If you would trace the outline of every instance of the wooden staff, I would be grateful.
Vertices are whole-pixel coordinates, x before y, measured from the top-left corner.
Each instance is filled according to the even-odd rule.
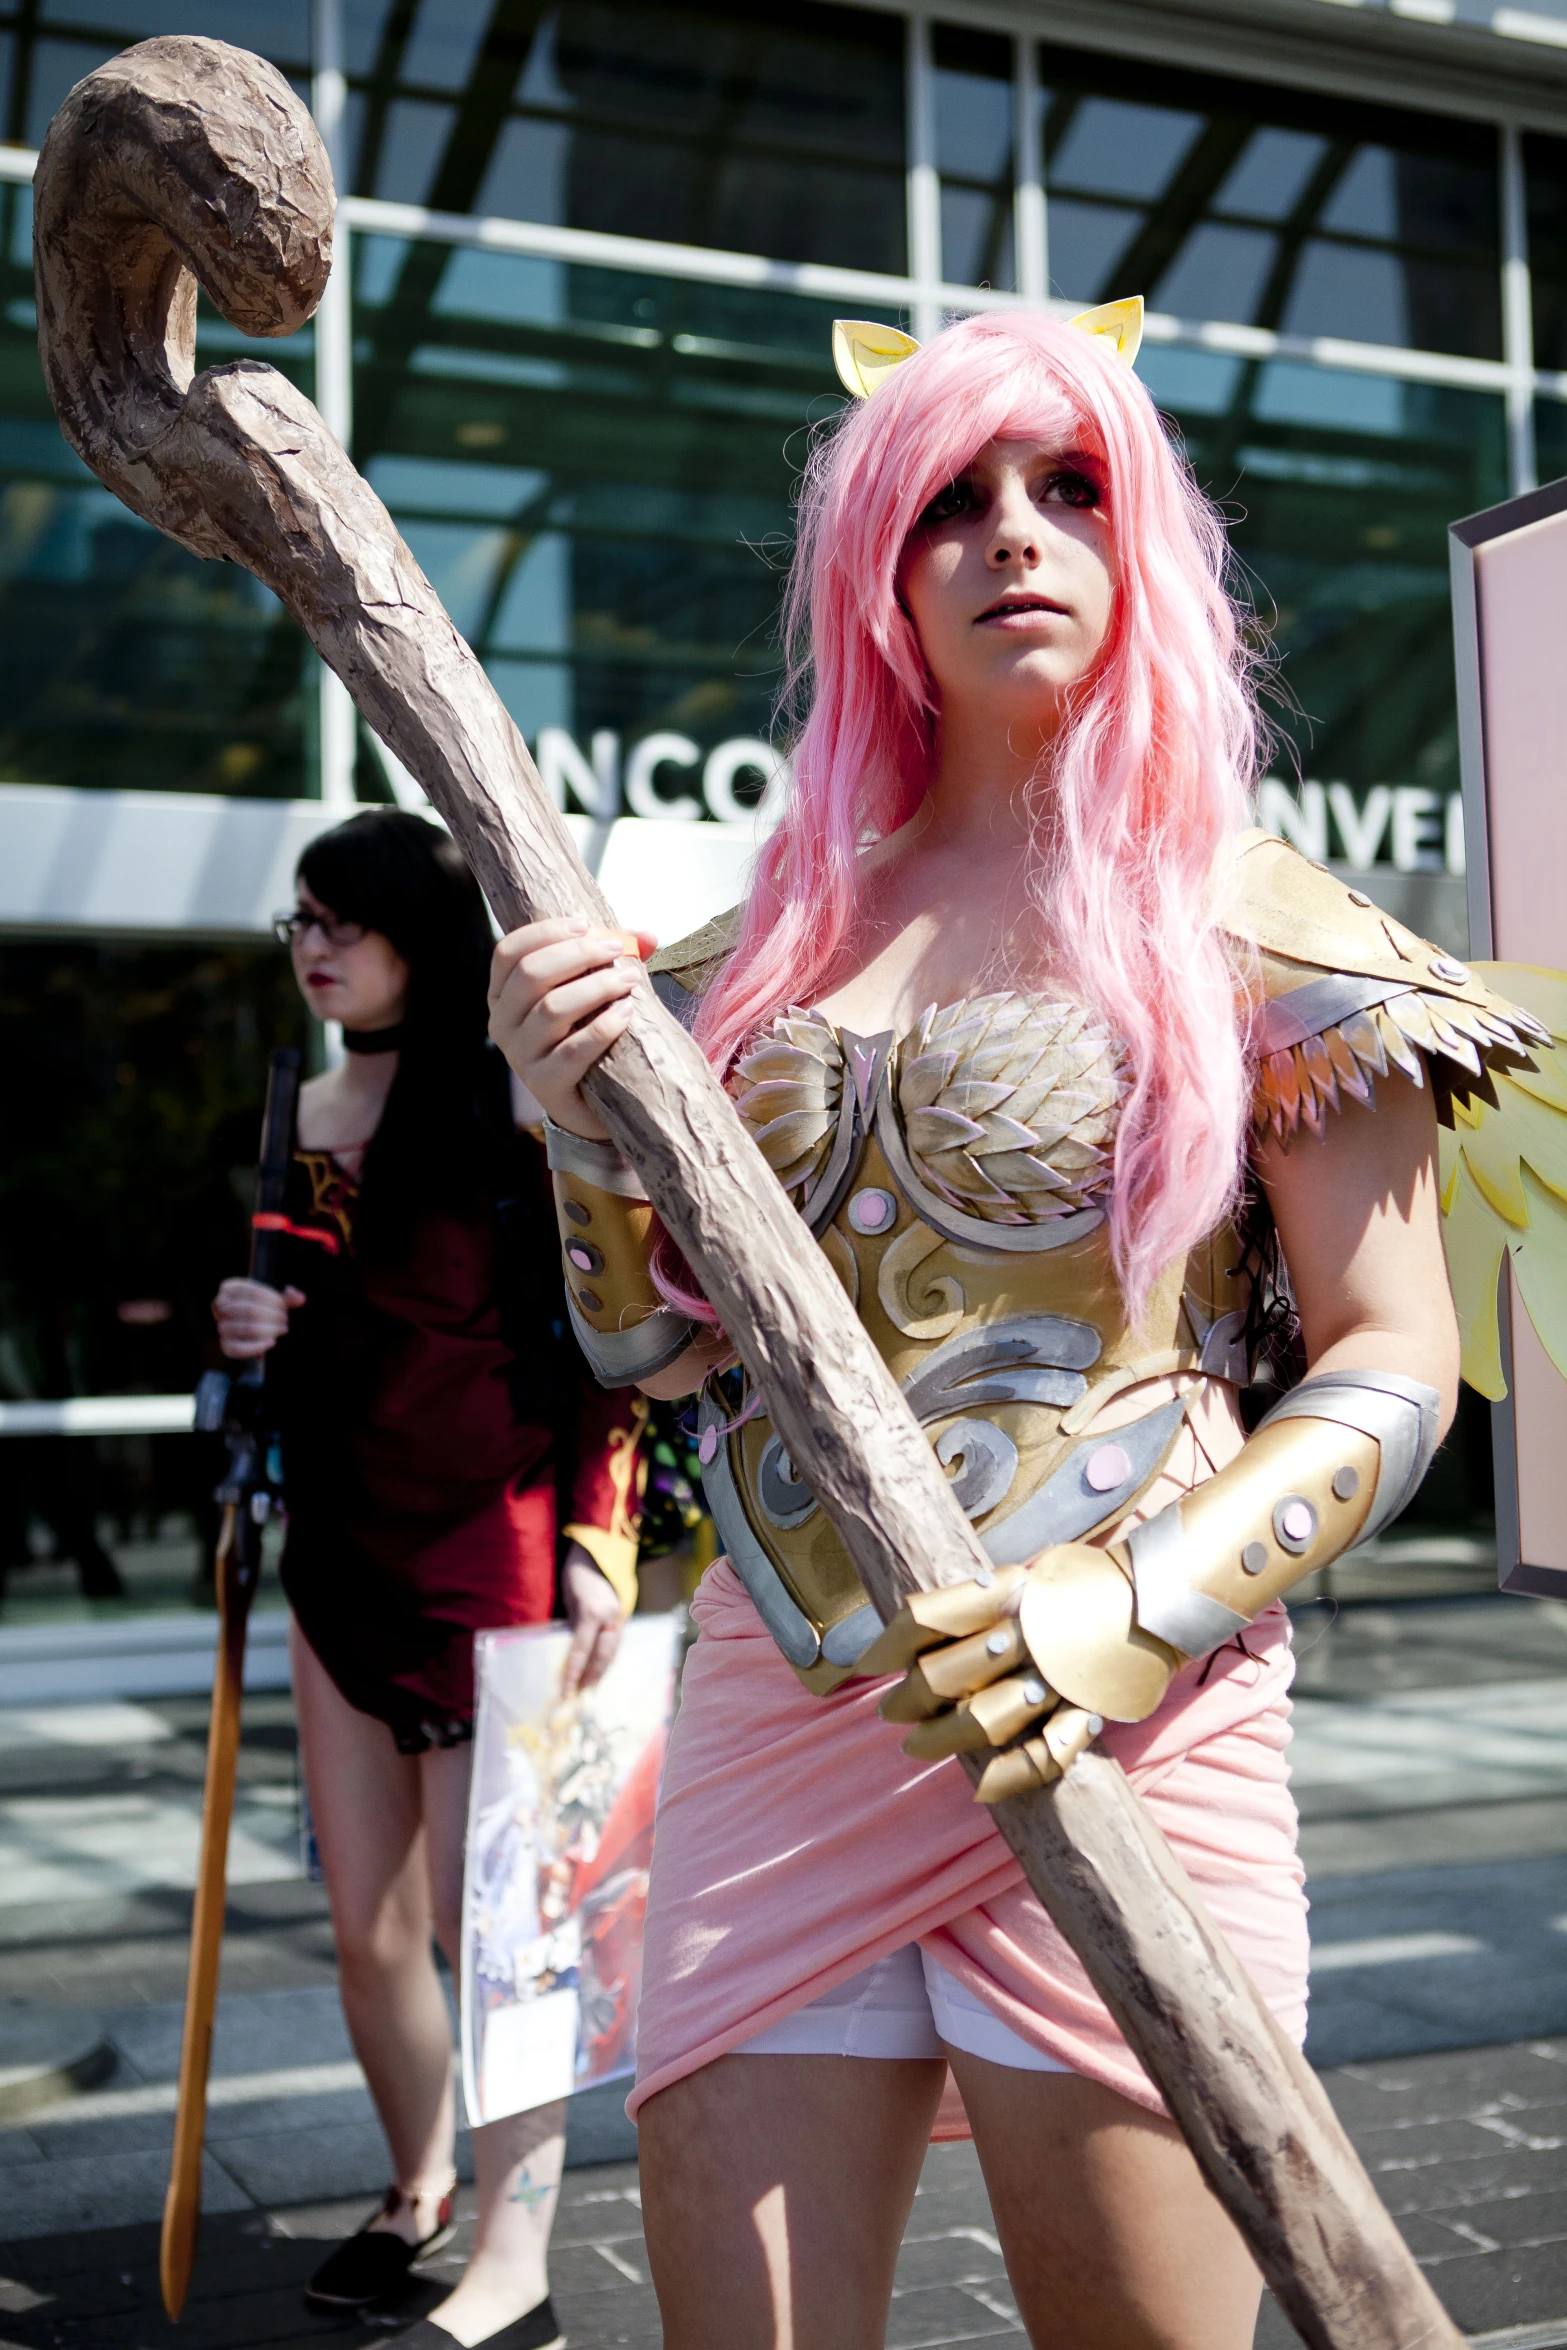
[[[292,610],[377,734],[416,776],[460,842],[503,925],[574,913],[613,922],[539,782],[518,731],[376,499],[304,396],[274,371],[246,359],[193,377],[195,282],[249,334],[288,333],[315,308],[329,270],[333,198],[327,163],[306,111],[271,66],[215,42],[168,37],[130,49],[76,85],[50,127],[34,181],[41,354],[63,430],[93,470],[137,512],[195,551],[244,563]],[[1114,1762],[1090,1750],[1059,1785],[997,1807],[996,1824],[1160,2091],[1295,2326],[1318,2350],[1408,2350],[1460,2341],[1378,2200],[1314,2076],[1277,2027]],[[971,1578],[984,1556],[927,1443],[831,1272],[694,1046],[643,987],[632,1023],[588,1082],[590,1096],[706,1288],[800,1473],[830,1514],[884,1618],[908,1591]]]
[[[258,1359],[227,1383],[224,1423],[230,1456],[217,1496],[223,1509],[215,1566],[218,1632],[172,2152],[160,2242],[160,2285],[167,2314],[177,2320],[189,2290],[201,2207],[201,2168],[209,2065],[226,1903],[226,1870],[240,1737],[247,1624],[261,1566],[262,1530],[276,1500],[268,1458],[269,1436],[261,1414],[265,1365]],[[249,1279],[277,1286],[281,1216],[293,1137],[301,1064],[300,1052],[287,1047],[271,1055],[249,1251]]]

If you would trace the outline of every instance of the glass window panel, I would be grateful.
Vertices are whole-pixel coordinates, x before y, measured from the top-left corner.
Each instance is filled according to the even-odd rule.
[[[123,34],[127,41],[172,34],[200,35],[227,41],[272,58],[304,64],[311,56],[309,0],[42,0],[37,12],[39,21],[53,26],[73,24],[97,31]]]
[[[73,85],[117,52],[97,42],[93,44],[44,38],[33,42],[25,85],[13,95],[13,122],[19,107],[22,113],[21,140],[30,147],[40,147],[54,114]]]
[[[1523,143],[1527,195],[1528,241],[1531,275],[1535,364],[1553,370],[1567,369],[1567,141],[1526,132]]]
[[[1558,400],[1542,398],[1535,402],[1535,418],[1537,473],[1542,484],[1560,479],[1567,474],[1567,405]]]
[[[1394,378],[1367,373],[1329,370],[1280,360],[1265,366],[1250,400],[1253,415],[1270,423],[1335,427],[1355,434],[1398,434],[1402,429],[1405,410],[1404,387]]]
[[[1504,405],[1494,396],[1288,362],[1256,363],[1147,347],[1139,366],[1156,398],[1178,421],[1200,482],[1224,507],[1235,552],[1280,659],[1281,687],[1270,708],[1306,779],[1346,782],[1361,799],[1377,783],[1454,792],[1458,781],[1446,541],[1447,521],[1507,494]]]
[[[412,31],[401,56],[400,77],[403,83],[461,90],[468,82],[486,23],[485,12],[471,0],[420,0]]]
[[[1313,240],[1302,248],[1280,323],[1285,332],[1309,336],[1330,335],[1377,344],[1407,346],[1412,338],[1405,265],[1395,253]]]
[[[447,248],[444,266],[439,267],[431,301],[437,315],[491,319],[506,323],[529,322],[556,325],[565,315],[567,264],[546,259],[502,254],[471,247]],[[438,259],[441,248],[423,247],[420,255]],[[411,249],[399,240],[394,248],[405,257]],[[366,239],[367,245],[384,242]]]
[[[1064,105],[1060,133],[1051,119],[1047,92],[1047,161],[1050,183],[1081,192],[1147,199],[1161,195],[1190,150],[1202,126],[1201,117],[1172,109],[1091,97]]]
[[[422,101],[396,100],[387,109],[374,171],[372,193],[383,200],[421,204],[431,200],[435,179],[451,135],[454,117],[451,107]]]
[[[1046,47],[1039,53],[1052,291],[1091,303],[1142,292],[1157,308],[1289,331],[1491,358],[1501,349],[1497,140],[1490,127]]]
[[[1050,292],[1089,304],[1099,301],[1101,286],[1118,282],[1120,260],[1137,234],[1139,217],[1129,211],[1052,196],[1049,201],[1048,220]]]
[[[1175,259],[1150,289],[1152,307],[1187,318],[1246,318],[1254,314],[1278,254],[1278,238],[1266,231],[1218,223],[1200,224],[1178,249]]]
[[[586,751],[595,730],[616,732],[625,751],[650,730],[684,732],[705,751],[733,735],[770,735],[779,668],[775,613],[809,426],[831,414],[840,396],[829,359],[833,304],[400,240],[355,238],[356,448],[373,484],[388,503],[525,731],[562,724]]]
[[[1394,157],[1387,149],[1363,148],[1350,162],[1320,215],[1320,224],[1327,228],[1377,238],[1389,239],[1397,235],[1399,222]]]
[[[264,55],[282,68],[303,95],[308,80],[310,53],[310,0],[202,0],[42,0],[26,14],[30,33],[34,23],[49,28],[43,36],[26,40],[20,49],[21,69],[14,77],[0,125],[0,136],[9,142],[38,146],[69,87],[124,46],[145,38],[175,34],[197,34],[222,39]]]
[[[1221,184],[1212,208],[1221,214],[1239,214],[1271,221],[1284,220],[1306,192],[1307,183],[1328,151],[1328,141],[1322,136],[1266,127],[1251,134],[1236,164]]]
[[[423,0],[451,12],[404,40],[399,15],[376,0],[350,0],[350,64],[365,111],[353,182],[362,193],[407,194],[389,175],[421,181],[419,198],[445,210],[472,210],[614,233],[901,273],[906,263],[903,23],[893,16],[800,0],[782,0],[762,16],[732,0],[688,0],[676,7],[643,6],[636,0],[574,0],[528,13],[527,31],[451,0]],[[428,143],[400,162],[414,118],[397,112],[421,94],[416,69],[461,93],[433,175]],[[483,35],[463,53],[457,30],[477,23]]]
[[[1160,408],[1187,417],[1225,416],[1230,410],[1248,363],[1236,357],[1144,341],[1137,360],[1137,373]]]
[[[550,476],[539,470],[466,461],[382,455],[369,461],[365,476],[383,501],[404,514],[460,515],[486,521],[500,517],[520,520],[550,485]]]
[[[572,132],[566,123],[521,119],[504,125],[475,207],[481,214],[516,218],[553,225],[567,223]]]
[[[9,782],[300,796],[306,794],[315,665],[300,632],[267,591],[239,566],[199,562],[133,515],[88,473],[59,432],[41,379],[32,313],[27,190],[0,189],[6,296],[0,327],[0,639],[7,647],[7,692],[0,718],[0,777]],[[203,312],[199,318],[198,365],[244,353],[265,356],[310,388],[310,337],[259,345]]]
[[[375,70],[392,9],[392,0],[340,0],[340,17],[345,69],[350,76],[367,77]]]
[[[126,944],[8,939],[0,950],[0,1040],[12,1103],[0,1176],[0,1210],[12,1239],[0,1276],[8,1370],[25,1394],[187,1392],[210,1357],[210,1299],[219,1279],[245,1262],[245,1182],[254,1159],[269,1048],[304,1043],[308,1023],[284,954],[271,945]],[[183,1437],[153,1447],[157,1490],[136,1505],[207,1516],[215,1470],[210,1443]],[[17,1452],[7,1474],[23,1472],[24,1454],[56,1453],[52,1483],[105,1469],[99,1446],[78,1439]],[[121,1300],[159,1298],[172,1308],[166,1321],[136,1330],[117,1318]],[[186,1605],[194,1546],[164,1604]],[[104,1476],[96,1500],[105,1512],[117,1508]]]
[[[1011,291],[1015,285],[1013,250],[1013,207],[1010,187],[1002,197],[983,190],[942,185],[941,194],[942,259],[943,278],[950,283]]]
[[[934,37],[937,161],[941,179],[942,273],[949,282],[1011,290],[1015,283],[1012,246],[1014,107],[1012,43],[1000,37],[937,26]]]
[[[934,37],[937,167],[940,174],[988,182],[1011,178],[1013,138],[1012,46],[1006,39],[937,26]]]
[[[576,93],[569,80],[563,78],[558,69],[556,52],[559,21],[557,11],[549,10],[539,24],[530,43],[516,95],[519,103],[546,108],[568,110],[576,106]]]
[[[547,725],[570,731],[574,721],[574,674],[569,664],[491,657],[487,671],[511,717],[525,737],[536,742],[539,730]]]
[[[572,573],[572,542],[563,533],[547,531],[521,545],[508,569],[496,604],[489,640],[499,652],[569,652],[575,613]]]

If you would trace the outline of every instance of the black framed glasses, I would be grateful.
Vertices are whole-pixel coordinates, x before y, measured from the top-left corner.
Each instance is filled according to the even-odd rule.
[[[295,907],[293,911],[277,913],[272,922],[273,932],[279,943],[289,947],[313,928],[319,931],[324,943],[334,948],[347,948],[359,943],[366,934],[366,924],[341,919]]]

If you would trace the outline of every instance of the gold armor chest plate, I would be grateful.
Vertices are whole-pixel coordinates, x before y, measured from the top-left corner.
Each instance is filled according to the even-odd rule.
[[[1081,1008],[1002,994],[928,1012],[907,1038],[854,1036],[815,1014],[787,1013],[742,1057],[731,1085],[738,1110],[809,1224],[948,1473],[955,1495],[998,1564],[1115,1524],[1158,1472],[1180,1433],[1186,1399],[1161,1388],[1155,1408],[1102,1436],[1090,1424],[1123,1389],[1186,1370],[1244,1379],[1239,1341],[1247,1304],[1238,1244],[1227,1229],[1158,1282],[1138,1333],[1130,1331],[1110,1258],[1104,1202],[1122,1082],[1114,1039]],[[824,1693],[849,1676],[879,1626],[850,1558],[749,1392],[732,1419],[711,1391],[701,1405],[706,1494],[721,1540],[779,1645],[809,1688]]]

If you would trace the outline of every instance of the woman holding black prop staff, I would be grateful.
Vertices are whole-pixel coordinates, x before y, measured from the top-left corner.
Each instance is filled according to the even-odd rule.
[[[314,2306],[358,2311],[397,2292],[413,2261],[447,2241],[455,2180],[451,2037],[431,1934],[456,1974],[473,1710],[473,1633],[550,1618],[558,1603],[573,1628],[567,1684],[596,1680],[611,1660],[634,1589],[642,1406],[595,1387],[565,1329],[542,1151],[518,1125],[516,1091],[485,1035],[490,929],[481,896],[451,840],[419,816],[367,810],[314,843],[299,864],[297,909],[279,920],[303,995],[318,1017],[342,1022],[346,1061],[303,1087],[283,1233],[284,1287],[225,1280],[213,1306],[225,1355],[248,1361],[279,1347],[269,1383],[281,1425],[289,1523],[282,1577],[293,1612],[293,1674],[307,1791],[333,1913],[344,2012],[388,2141],[394,2180],[378,2213],[322,2265],[308,2291]],[[546,2256],[563,2152],[564,2108],[556,2102],[474,2131],[478,2237],[462,2284],[417,2331],[423,2350],[505,2339],[506,2350],[546,2350],[559,2336],[547,2294]]]

